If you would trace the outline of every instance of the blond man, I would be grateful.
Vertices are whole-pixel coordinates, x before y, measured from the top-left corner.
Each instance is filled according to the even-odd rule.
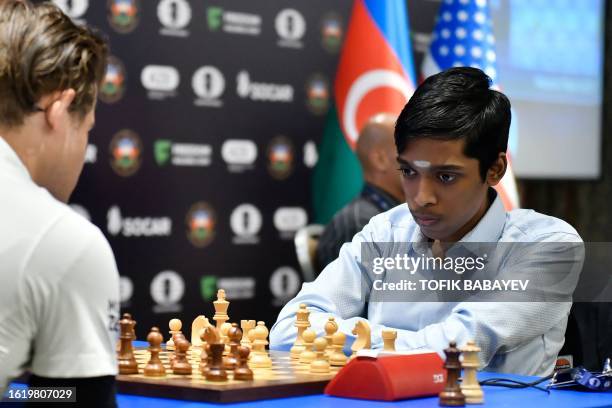
[[[53,4],[46,3],[35,6],[26,1],[4,0],[0,2],[0,396],[14,376],[29,370],[31,386],[77,386],[77,402],[83,406],[115,406],[114,379],[116,368],[114,348],[119,311],[118,274],[113,254],[102,232],[66,205],[82,170],[89,131],[93,127],[97,88],[103,77],[106,63],[107,48],[103,40],[88,28],[77,26]]]

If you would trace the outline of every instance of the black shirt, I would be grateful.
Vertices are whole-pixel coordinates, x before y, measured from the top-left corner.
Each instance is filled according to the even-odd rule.
[[[324,231],[319,240],[317,248],[317,260],[320,272],[326,266],[338,257],[341,246],[346,242],[350,242],[355,234],[362,230],[372,217],[380,213],[388,210],[400,204],[397,200],[387,193],[371,184],[366,183],[360,195],[335,214],[329,224],[325,227]]]

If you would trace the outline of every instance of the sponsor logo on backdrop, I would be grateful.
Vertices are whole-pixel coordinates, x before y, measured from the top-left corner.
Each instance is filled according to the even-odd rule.
[[[277,44],[282,47],[295,48],[303,48],[302,39],[306,31],[306,22],[301,13],[294,9],[284,9],[278,13],[275,19],[275,27],[277,34],[279,37]]]
[[[200,202],[193,204],[186,216],[187,236],[189,240],[195,247],[202,248],[210,244],[213,240],[215,236],[216,222],[216,216],[212,207],[207,202]]]
[[[108,56],[105,74],[99,89],[99,99],[106,103],[114,103],[120,100],[124,94],[126,85],[126,71],[122,62],[116,56]]]
[[[136,0],[108,0],[107,5],[107,16],[110,26],[116,31],[123,34],[128,33],[134,30],[138,24],[139,20],[139,2]]]
[[[318,158],[318,153],[316,145],[311,139],[310,141],[306,142],[303,149],[303,155],[304,165],[309,168],[313,168],[317,164]]]
[[[107,215],[107,230],[110,235],[115,236],[120,235],[124,237],[157,237],[170,236],[172,232],[172,220],[168,217],[123,217],[119,206],[114,205],[109,208]]]
[[[162,100],[167,98],[176,96],[176,91],[180,82],[180,76],[178,70],[174,67],[170,66],[148,65],[143,68],[140,78],[142,85],[148,92],[148,98],[156,100]]]
[[[287,138],[283,136],[278,136],[271,140],[267,150],[268,166],[268,171],[273,178],[280,180],[286,179],[291,174],[293,169],[294,157],[293,147],[291,141]]]
[[[331,12],[324,16],[321,25],[321,39],[323,48],[332,54],[338,53],[342,45],[343,37],[343,30],[342,21],[338,14]]]
[[[223,104],[220,98],[224,91],[225,87],[225,80],[223,75],[220,70],[213,66],[204,66],[195,71],[192,78],[192,87],[197,97],[194,102],[195,106],[221,107]]]
[[[250,99],[254,101],[264,101],[288,103],[293,101],[294,89],[290,84],[284,84],[257,82],[252,81],[249,74],[246,70],[242,70],[238,74],[236,78],[237,87],[236,88],[238,96],[244,99]]]
[[[233,34],[250,35],[255,36],[261,34],[261,26],[262,20],[261,16],[257,14],[233,11],[225,10],[223,8],[215,6],[207,7],[207,21],[209,30],[214,32],[221,30],[225,32]]]
[[[91,217],[87,209],[79,204],[74,204],[74,203],[69,205],[72,210],[89,221],[91,221]]]
[[[161,0],[158,5],[157,10],[157,15],[163,27],[159,30],[161,35],[181,37],[187,37],[190,33],[184,28],[190,23],[192,16],[191,6],[187,0]]]
[[[167,139],[157,139],[154,144],[154,152],[156,163],[160,166],[164,166],[169,162],[175,166],[205,167],[211,165],[212,155],[212,149],[211,145],[207,144],[181,143],[175,143]]]
[[[319,74],[314,74],[308,81],[306,85],[307,106],[311,112],[317,115],[322,115],[328,112],[329,105],[330,94],[329,87],[329,83],[325,77]]]
[[[125,276],[120,276],[119,282],[119,286],[120,302],[122,307],[127,307],[130,305],[133,294],[133,283],[131,279]]]
[[[260,232],[262,225],[262,214],[254,205],[246,203],[238,206],[234,209],[230,217],[230,226],[234,234],[232,241],[235,244],[258,244],[260,239],[257,234]]]
[[[89,163],[91,164],[96,163],[97,159],[97,154],[98,150],[96,146],[92,144],[88,144],[86,148],[85,154],[84,163]]]
[[[89,4],[89,0],[53,0],[54,3],[67,15],[76,23],[81,25],[85,21],[80,19],[86,12],[88,8]]]
[[[275,212],[273,216],[273,223],[275,227],[279,232],[281,239],[293,239],[297,230],[305,226],[306,226],[308,217],[304,208],[298,207],[280,207]]]
[[[141,166],[142,148],[142,143],[138,135],[134,132],[127,129],[123,129],[116,133],[113,137],[110,144],[110,163],[113,170],[119,175],[125,177],[133,175]]]
[[[185,289],[185,283],[183,278],[175,271],[167,270],[168,271],[163,271],[156,275],[151,282],[150,289],[151,296],[155,303],[153,310],[154,313],[179,312],[183,309],[180,303],[184,295]]]
[[[225,290],[227,298],[233,300],[247,300],[255,297],[255,293],[256,283],[254,277],[229,277],[203,276],[200,280],[200,292],[203,299],[207,302],[216,300],[217,290],[218,288],[222,288]]]
[[[270,278],[269,287],[273,296],[272,303],[275,306],[281,306],[294,297],[300,289],[301,279],[297,271],[291,267],[287,266],[282,266],[273,272]]]
[[[223,160],[228,164],[228,171],[235,173],[239,173],[244,171],[253,169],[255,161],[257,157],[257,145],[252,140],[240,139],[228,139],[222,144],[221,153]]]

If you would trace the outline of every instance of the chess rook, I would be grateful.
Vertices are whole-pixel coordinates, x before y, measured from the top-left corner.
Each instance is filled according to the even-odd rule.
[[[134,334],[134,327],[136,323],[129,313],[124,313],[122,318],[119,323],[120,325],[120,349],[117,355],[119,371],[120,374],[138,374],[138,369],[137,363],[133,351],[132,342],[135,338]]]

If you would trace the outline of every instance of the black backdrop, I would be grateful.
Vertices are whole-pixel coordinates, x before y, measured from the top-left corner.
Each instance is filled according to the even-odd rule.
[[[193,318],[201,313],[212,319],[216,287],[227,289],[230,320],[251,319],[264,320],[270,328],[281,306],[299,290],[303,279],[296,260],[293,239],[295,229],[311,220],[310,177],[332,93],[334,74],[351,7],[352,0],[203,1],[183,0],[112,1],[56,0],[75,20],[95,26],[108,37],[112,54],[97,110],[96,128],[92,130],[84,172],[70,202],[104,232],[113,248],[121,276],[122,310],[132,312],[138,322],[137,335],[142,338],[150,327],[156,324],[166,331],[169,318],[180,317],[187,332]],[[428,42],[438,1],[408,1],[417,68]]]

